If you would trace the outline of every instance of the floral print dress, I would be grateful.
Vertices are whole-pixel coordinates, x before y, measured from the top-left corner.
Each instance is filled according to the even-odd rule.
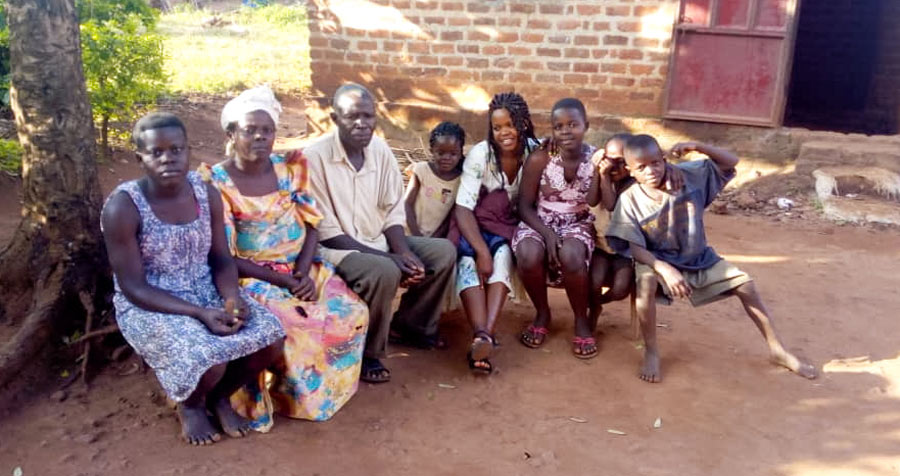
[[[596,233],[593,225],[595,218],[588,205],[587,198],[595,168],[590,159],[595,149],[584,143],[582,150],[583,161],[579,166],[572,182],[567,182],[564,175],[564,168],[561,156],[557,154],[552,155],[542,173],[539,188],[537,204],[537,213],[543,223],[552,229],[562,239],[575,239],[584,244],[587,250],[586,267],[590,265],[591,254],[594,250]],[[544,240],[541,234],[522,221],[513,239],[513,250],[525,239],[533,239],[544,245]],[[561,285],[561,274],[553,272],[550,277],[551,285]]]
[[[204,324],[194,317],[149,311],[130,302],[122,292],[116,279],[114,301],[117,322],[125,339],[154,371],[166,394],[175,402],[182,402],[192,394],[203,374],[212,367],[249,355],[271,344],[284,335],[276,317],[251,299],[243,296],[250,309],[250,314],[243,327],[234,335],[220,336],[212,334]],[[141,220],[138,241],[146,282],[150,285],[199,307],[224,309],[224,303],[215,286],[208,261],[212,237],[207,187],[196,173],[190,172],[187,178],[194,192],[199,217],[188,224],[170,224],[162,221],[154,213],[136,181],[122,183],[109,196],[126,193],[139,211]]]
[[[368,307],[337,274],[333,265],[316,256],[308,274],[316,284],[317,296],[316,301],[300,301],[287,290],[271,283],[251,278],[241,278],[241,286],[250,296],[277,316],[286,332],[284,359],[276,373],[262,376],[257,384],[240,391],[232,398],[232,404],[239,413],[253,420],[254,428],[265,432],[271,428],[273,411],[297,419],[328,420],[356,393],[368,321]],[[274,154],[270,158],[278,179],[278,191],[262,196],[243,196],[222,164],[200,167],[201,174],[221,191],[223,197],[226,232],[230,248],[235,256],[282,273],[292,273],[306,236],[306,224],[316,226],[322,218],[308,189],[308,171],[306,161],[301,154],[296,153],[287,158]]]

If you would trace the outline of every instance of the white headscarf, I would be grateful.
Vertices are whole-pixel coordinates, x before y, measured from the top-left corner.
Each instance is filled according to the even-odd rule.
[[[248,113],[260,110],[265,112],[272,118],[273,122],[277,125],[279,117],[282,111],[282,107],[274,95],[273,92],[267,85],[263,85],[250,89],[246,90],[230,101],[226,104],[222,111],[220,120],[223,130],[227,130],[228,125],[239,120]]]

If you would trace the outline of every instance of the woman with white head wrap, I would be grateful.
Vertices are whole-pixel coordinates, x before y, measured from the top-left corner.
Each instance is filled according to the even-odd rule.
[[[221,125],[227,137],[227,159],[213,166],[201,166],[200,173],[221,192],[223,197],[227,240],[237,262],[244,290],[278,317],[286,333],[284,359],[272,380],[261,376],[257,385],[245,389],[232,398],[232,404],[238,412],[252,419],[257,430],[266,431],[271,428],[273,411],[290,417],[317,420],[329,419],[357,390],[362,353],[368,322],[368,308],[336,273],[333,265],[316,256],[318,236],[315,228],[322,218],[308,189],[308,172],[305,158],[299,150],[283,155],[273,153],[277,122],[283,110],[269,87],[261,86],[243,92],[226,104],[221,115]]]

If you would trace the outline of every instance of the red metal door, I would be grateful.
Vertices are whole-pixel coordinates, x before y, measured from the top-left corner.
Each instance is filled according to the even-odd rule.
[[[798,0],[681,0],[679,17],[676,23],[665,106],[665,117],[706,121],[771,126],[780,125],[784,110],[784,100],[793,45],[793,37]]]

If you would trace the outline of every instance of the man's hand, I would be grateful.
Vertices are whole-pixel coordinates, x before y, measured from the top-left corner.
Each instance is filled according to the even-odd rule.
[[[425,267],[417,255],[410,250],[399,253],[393,253],[389,255],[404,275],[403,284],[406,286],[416,284],[422,281],[425,276]]]
[[[661,261],[657,261],[654,269],[658,275],[662,278],[674,298],[689,298],[693,291],[684,278],[683,274],[671,264]]]

